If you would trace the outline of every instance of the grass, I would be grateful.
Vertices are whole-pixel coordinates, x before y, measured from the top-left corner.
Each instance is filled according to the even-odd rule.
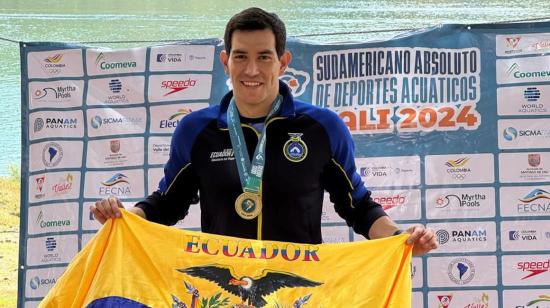
[[[0,272],[0,308],[9,307],[16,307],[17,301],[17,274],[19,241],[19,227],[20,189],[20,182],[19,169],[15,167],[10,167],[10,177],[0,177]]]

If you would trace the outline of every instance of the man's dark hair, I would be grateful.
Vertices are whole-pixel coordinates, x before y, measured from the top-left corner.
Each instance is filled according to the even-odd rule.
[[[232,17],[227,24],[224,36],[226,54],[230,54],[232,43],[232,35],[236,30],[245,31],[249,31],[270,29],[274,34],[276,51],[279,58],[284,54],[286,42],[286,29],[284,24],[280,18],[274,13],[270,13],[256,7],[252,7],[244,10]]]

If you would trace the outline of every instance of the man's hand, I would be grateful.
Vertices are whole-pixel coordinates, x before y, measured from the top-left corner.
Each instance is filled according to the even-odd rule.
[[[109,197],[96,202],[90,209],[94,215],[95,219],[103,225],[108,219],[113,218],[119,218],[122,216],[121,212],[119,208],[123,208],[123,206],[118,198],[114,197]]]
[[[415,225],[408,228],[406,231],[411,236],[407,239],[406,244],[410,245],[414,245],[412,253],[413,256],[421,256],[425,254],[434,249],[438,248],[438,243],[433,230],[425,227],[421,225]]]

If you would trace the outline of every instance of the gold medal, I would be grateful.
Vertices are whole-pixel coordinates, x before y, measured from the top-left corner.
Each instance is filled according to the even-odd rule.
[[[262,208],[262,204],[260,195],[253,193],[244,191],[236,200],[235,203],[235,208],[237,213],[240,217],[244,219],[249,220],[256,218],[261,212]]]

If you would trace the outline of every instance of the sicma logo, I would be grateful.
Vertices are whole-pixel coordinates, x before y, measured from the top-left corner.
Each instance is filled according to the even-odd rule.
[[[196,86],[197,82],[197,80],[193,80],[189,78],[190,79],[184,80],[174,80],[162,81],[161,83],[161,87],[168,90],[170,91],[166,93],[163,95],[166,96],[188,89],[188,88]]]
[[[511,141],[517,138],[518,134],[517,130],[513,127],[509,127],[504,129],[503,134],[504,139],[508,141]]]
[[[41,286],[47,286],[55,284],[57,279],[53,278],[41,278],[37,276],[36,276],[30,279],[29,286],[34,290],[38,289]]]
[[[549,259],[545,261],[528,261],[518,262],[516,267],[517,269],[525,272],[529,272],[529,274],[522,278],[520,279],[524,280],[543,273],[547,272],[550,268],[550,259]]]

